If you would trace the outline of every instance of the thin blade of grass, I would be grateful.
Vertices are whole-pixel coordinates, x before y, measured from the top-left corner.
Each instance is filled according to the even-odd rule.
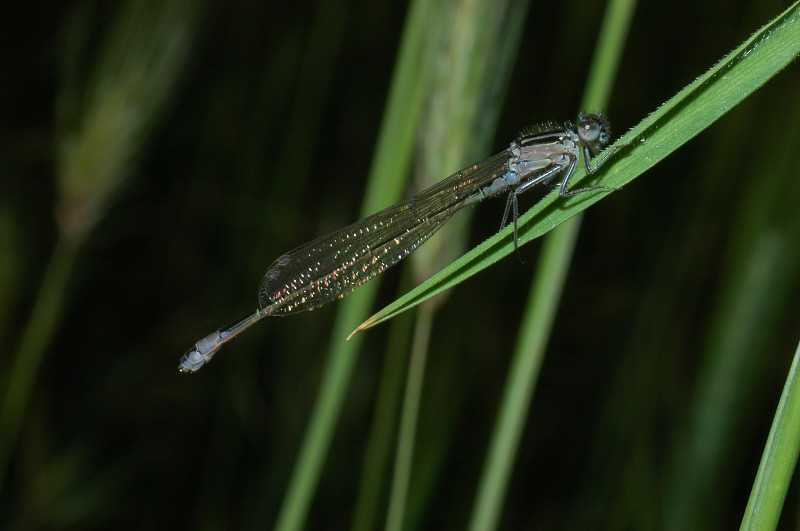
[[[608,186],[620,188],[646,171],[716,121],[788,65],[800,52],[800,3],[796,2],[758,31],[724,58],[632,129],[613,145],[619,149],[598,174],[596,181]],[[506,227],[427,281],[360,324],[349,336],[389,319],[454,286],[513,252],[512,227]],[[542,235],[600,200],[607,192],[599,192],[561,200],[556,193],[549,194],[519,219],[519,241],[521,245]],[[576,183],[585,177],[585,170],[579,169],[575,177]],[[631,145],[622,147],[628,141]]]
[[[800,423],[800,379],[798,372],[800,361],[800,344],[798,344],[777,409],[741,525],[740,530],[761,530],[777,528],[784,501],[795,469],[800,451],[800,432],[797,428]]]

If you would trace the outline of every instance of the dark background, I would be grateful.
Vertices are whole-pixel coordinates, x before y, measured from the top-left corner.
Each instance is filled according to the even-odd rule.
[[[177,374],[177,359],[197,338],[255,309],[257,283],[272,260],[301,243],[356,220],[408,6],[403,2],[342,2],[322,34],[310,35],[317,3],[234,1],[206,5],[181,79],[110,207],[82,243],[70,274],[60,317],[41,361],[2,485],[0,521],[12,528],[265,528],[275,521],[318,388],[336,305],[287,319],[269,320],[223,350],[210,366],[191,378]],[[798,70],[794,63],[750,98],[648,173],[587,211],[501,520],[505,528],[663,528],[683,506],[668,497],[666,484],[682,467],[679,438],[688,431],[707,348],[715,341],[713,324],[726,307],[725,284],[741,243],[746,191],[758,187],[760,163],[787,149],[780,134],[797,104]],[[117,3],[66,3],[59,6],[5,7],[0,88],[0,306],[0,389],[4,393],[59,233],[56,220],[59,133],[56,120],[66,26],[83,12],[87,39],[85,71],[118,10]],[[416,453],[422,472],[414,487],[414,529],[460,528],[467,524],[540,244],[522,248],[525,264],[511,256],[454,289],[434,320]],[[677,2],[643,2],[636,10],[608,112],[619,135],[683,88],[785,7],[779,2]],[[500,151],[526,124],[575,118],[604,7],[598,2],[532,3],[492,149]],[[770,325],[751,349],[753,364],[736,402],[735,428],[712,457],[721,471],[694,500],[707,508],[703,528],[738,526],[797,339],[799,275],[789,276],[774,307],[750,309],[756,315],[769,311]],[[369,331],[308,517],[308,529],[349,527],[390,325]],[[471,246],[494,234],[504,203],[495,200],[475,209]],[[376,310],[395,298],[402,267],[386,273]],[[791,490],[782,520],[787,529],[796,524],[797,491]],[[779,177],[788,197],[800,196],[796,170]],[[307,55],[311,37],[333,40],[320,56]]]

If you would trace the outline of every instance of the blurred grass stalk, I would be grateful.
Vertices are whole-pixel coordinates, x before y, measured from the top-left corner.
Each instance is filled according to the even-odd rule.
[[[791,295],[800,267],[800,218],[796,214],[796,206],[800,200],[800,188],[796,182],[796,147],[800,142],[800,101],[795,94],[785,94],[781,115],[790,114],[781,127],[767,128],[754,152],[771,152],[764,160],[749,159],[743,173],[748,173],[747,186],[741,188],[740,204],[731,206],[731,234],[735,234],[725,258],[725,268],[720,275],[719,296],[710,318],[706,343],[701,352],[700,370],[688,400],[689,411],[672,442],[671,454],[672,462],[665,480],[665,528],[686,529],[721,525],[726,501],[734,495],[724,476],[742,465],[730,442],[748,426],[748,407],[765,395],[765,368],[777,365],[785,353],[772,350],[770,342],[779,330],[781,316],[798,303]],[[776,523],[782,508],[782,498],[772,498],[767,506]],[[791,476],[796,459],[785,459],[772,465],[787,468],[782,472]],[[764,116],[751,112],[752,126],[743,130],[752,131]],[[720,151],[738,141],[720,138]],[[721,184],[727,186],[736,169],[732,167]],[[794,430],[800,425],[800,417],[794,416]],[[717,198],[709,195],[707,201],[716,202]]]
[[[171,0],[164,2],[132,0],[121,5],[96,57],[88,56],[94,23],[91,2],[80,3],[69,16],[64,30],[62,75],[57,98],[56,165],[57,204],[55,216],[58,238],[9,374],[0,412],[0,490],[42,360],[58,328],[66,301],[66,294],[77,254],[93,229],[103,217],[120,189],[135,172],[136,164],[172,99],[200,21],[203,0]]]
[[[489,153],[508,82],[517,54],[529,3],[512,1],[494,2],[445,2],[436,3],[427,19],[429,40],[424,57],[424,83],[428,97],[419,130],[419,145],[413,190],[422,190],[475,161],[486,157]],[[418,307],[400,420],[397,445],[385,529],[400,530],[405,525],[420,401],[434,315],[445,298],[443,294]],[[416,286],[464,253],[471,216],[457,215],[411,257],[412,281]],[[377,503],[380,485],[362,485],[360,491],[372,493],[372,503]],[[411,513],[418,514],[427,501],[418,496]],[[373,528],[374,524],[356,518],[353,528]],[[364,469],[370,469],[381,464],[365,462]],[[390,440],[385,434],[371,434],[381,440]],[[403,378],[401,373],[386,376],[390,378]],[[381,382],[394,388],[394,382]],[[376,420],[374,426],[387,426]],[[392,450],[386,446],[386,456]],[[390,408],[376,408],[382,412]]]
[[[399,58],[361,213],[367,215],[406,196],[405,181],[411,162],[417,130],[422,131],[419,179],[412,188],[419,190],[487,154],[491,142],[524,22],[528,2],[427,2],[417,0],[410,7]],[[297,529],[302,528],[350,379],[352,368],[361,339],[357,336],[347,343],[341,341],[367,312],[375,298],[377,282],[372,282],[341,303],[328,354],[329,364],[296,466],[278,520],[277,529]],[[373,527],[391,439],[386,432],[395,430],[392,422],[383,423],[376,417],[370,439],[353,525],[355,529]],[[413,404],[404,411],[387,527],[400,529],[403,520],[413,448],[416,407],[422,380],[411,380],[404,404]],[[439,235],[415,254],[417,276],[425,278],[464,250],[464,216],[458,216],[447,235]],[[415,338],[414,361],[419,370],[411,372],[422,378],[428,337],[418,333]],[[434,307],[428,304],[419,317],[420,330],[429,329]],[[375,411],[394,411],[397,395],[388,393],[380,395],[391,404],[380,403]],[[383,380],[381,387],[399,389],[395,382]],[[403,378],[403,372],[385,373],[388,379]],[[406,356],[405,352],[395,349],[397,356]]]
[[[774,419],[740,529],[745,530],[760,530],[777,528],[785,499],[795,470],[800,452],[800,432],[797,428],[800,423],[800,380],[798,370],[800,366],[800,343],[798,345]]]
[[[381,278],[378,278],[359,288],[358,292],[339,302],[326,356],[327,364],[323,373],[319,392],[274,528],[285,531],[303,528],[333,434],[351,378],[356,357],[362,342],[361,336],[348,341],[343,341],[374,302]],[[366,216],[401,199],[404,194],[405,179],[410,168],[415,132],[425,89],[418,78],[421,62],[421,50],[424,38],[425,1],[417,0],[410,7],[383,119],[361,209],[361,215]],[[266,526],[266,522],[256,521],[255,526]]]
[[[530,406],[567,276],[583,217],[581,213],[559,226],[546,236],[520,325],[518,338],[483,470],[471,516],[470,529],[476,531],[496,529],[500,523],[503,505],[525,424],[529,417]],[[606,109],[621,58],[636,4],[636,0],[612,0],[607,5],[590,69],[581,109]]]

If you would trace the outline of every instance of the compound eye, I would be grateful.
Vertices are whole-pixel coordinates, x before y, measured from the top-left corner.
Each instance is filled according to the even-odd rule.
[[[596,115],[587,115],[580,118],[577,129],[578,129],[578,134],[582,141],[587,144],[592,144],[596,143],[600,140],[603,133],[601,124],[598,121]]]

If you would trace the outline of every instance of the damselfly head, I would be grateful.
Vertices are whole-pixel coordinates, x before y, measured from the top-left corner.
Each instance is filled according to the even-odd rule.
[[[610,124],[599,115],[595,114],[582,114],[579,118],[576,128],[581,144],[589,148],[592,154],[596,154],[603,150],[609,143],[611,135]]]

